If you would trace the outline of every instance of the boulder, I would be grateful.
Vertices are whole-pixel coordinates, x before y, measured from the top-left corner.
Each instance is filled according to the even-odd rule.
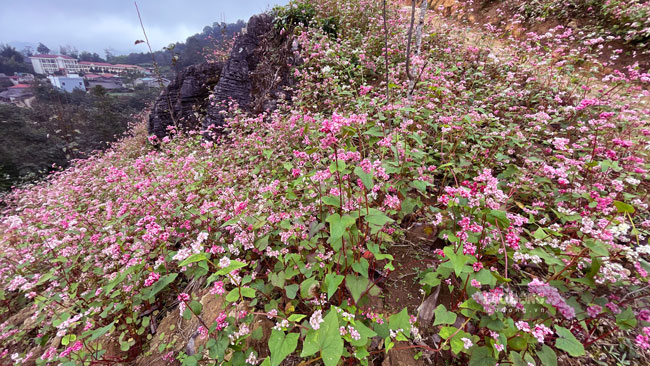
[[[224,125],[225,114],[221,112],[227,111],[229,102],[234,102],[243,110],[249,112],[252,99],[253,83],[251,76],[261,61],[261,53],[256,51],[265,38],[269,37],[273,30],[273,17],[267,13],[251,17],[247,25],[246,32],[237,38],[223,68],[220,78],[214,89],[214,105],[211,105],[203,125],[205,129],[212,127],[220,127]]]
[[[292,42],[289,32],[281,34],[274,29],[273,15],[265,13],[251,17],[244,32],[237,37],[226,61],[222,64],[204,64],[191,66],[182,71],[170,85],[159,96],[149,117],[149,133],[161,138],[168,134],[167,126],[178,125],[181,129],[201,128],[205,131],[221,131],[231,106],[236,105],[241,111],[251,114],[273,111],[281,100],[290,100],[291,96],[290,88],[294,83],[291,72],[291,67],[300,61],[296,42]],[[215,135],[211,133],[205,133],[206,139]]]
[[[206,111],[208,103],[207,98],[219,79],[223,65],[222,63],[204,63],[197,65],[189,66],[180,72],[172,82],[162,92],[156,100],[149,116],[149,133],[161,138],[167,135],[167,127],[176,125],[181,128],[197,128],[201,126],[200,120],[201,110]]]

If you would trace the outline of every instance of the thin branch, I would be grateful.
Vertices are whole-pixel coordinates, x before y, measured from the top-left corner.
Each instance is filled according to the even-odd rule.
[[[415,0],[412,0],[411,13],[411,18],[410,25],[408,33],[407,49],[406,60],[406,71],[407,77],[410,81],[412,78],[412,76],[410,72],[410,56],[412,37],[413,30],[415,17]]]
[[[137,1],[134,1],[134,3],[146,43],[148,47],[152,60],[154,68],[162,93],[164,93],[164,85],[162,76],[157,62],[146,32],[138,6]],[[173,108],[169,94],[167,94],[167,99],[170,116],[174,125],[174,127],[178,128],[177,120],[174,114]]]
[[[424,25],[425,21],[426,13],[428,9],[428,0],[422,0],[419,19],[418,24],[416,30],[416,49],[414,53],[415,55],[419,55],[421,52]]]
[[[385,60],[385,79],[386,87],[385,94],[387,103],[389,99],[389,77],[388,54],[388,36],[387,23],[386,14],[387,0],[383,0],[383,18],[384,38]]]

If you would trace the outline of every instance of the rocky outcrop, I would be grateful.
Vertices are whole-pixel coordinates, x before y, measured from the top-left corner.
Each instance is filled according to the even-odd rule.
[[[235,105],[244,112],[255,114],[275,109],[279,101],[291,97],[290,87],[294,84],[290,71],[299,59],[294,56],[296,46],[286,34],[282,35],[274,30],[273,16],[269,14],[260,14],[250,18],[245,32],[237,37],[228,58],[223,65],[212,64],[209,70],[205,64],[189,67],[179,74],[174,82],[159,97],[149,119],[149,133],[162,138],[167,134],[167,127],[175,123],[185,128],[202,127],[207,138],[219,132],[224,125],[230,105]],[[173,113],[169,113],[170,97]],[[197,109],[205,113],[196,114]],[[217,71],[216,66],[221,66]]]
[[[272,18],[268,13],[251,17],[247,26],[247,32],[237,38],[222,71],[222,76],[214,89],[214,99],[217,103],[210,111],[204,123],[204,128],[214,125],[218,127],[224,124],[224,116],[221,112],[227,108],[227,103],[232,101],[238,104],[244,110],[248,109],[252,98],[252,85],[251,74],[257,67],[260,61],[259,56],[255,51],[267,34],[272,31]]]
[[[201,126],[200,118],[201,112],[207,110],[208,104],[207,98],[219,80],[223,63],[204,63],[199,65],[194,65],[186,68],[176,76],[175,80],[166,87],[156,100],[149,116],[149,133],[155,135],[159,138],[163,138],[168,132],[167,127],[177,125],[184,128],[197,128]]]

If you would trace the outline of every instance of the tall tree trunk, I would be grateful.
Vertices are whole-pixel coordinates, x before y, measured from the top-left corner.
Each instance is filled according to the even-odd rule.
[[[428,0],[422,0],[420,11],[418,24],[416,30],[416,46],[415,55],[420,55],[421,49],[423,34],[424,24],[427,10],[428,10]]]
[[[388,54],[388,34],[386,14],[387,0],[383,0],[383,20],[384,36],[385,58],[385,81],[386,85],[385,94],[386,100],[388,103],[389,95],[389,77]]]
[[[419,56],[421,52],[421,48],[424,28],[424,24],[427,10],[428,10],[428,0],[422,0],[417,28],[416,29],[416,47],[414,53],[415,55]],[[409,84],[408,93],[409,91],[408,99],[412,101],[415,84],[419,81],[410,75],[409,76]],[[421,76],[423,70],[421,69],[417,79]],[[412,23],[413,21],[413,15],[412,17]],[[423,68],[427,65],[425,64]]]
[[[411,13],[411,18],[410,25],[408,33],[407,50],[406,59],[406,71],[407,77],[411,82],[413,78],[410,71],[410,60],[411,54],[410,56],[413,29],[415,16],[415,10],[416,0],[412,0]]]

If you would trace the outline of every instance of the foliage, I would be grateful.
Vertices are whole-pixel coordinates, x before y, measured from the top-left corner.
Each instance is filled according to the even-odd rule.
[[[227,135],[205,142],[198,131],[167,137],[153,149],[130,138],[58,174],[45,184],[12,192],[0,230],[3,244],[1,252],[3,361],[19,364],[30,357],[38,363],[133,362],[139,352],[164,352],[164,360],[191,365],[204,363],[279,365],[290,356],[308,363],[368,365],[369,355],[403,349],[403,341],[430,357],[466,365],[557,364],[559,354],[583,358],[613,331],[625,336],[641,354],[650,346],[650,314],[647,310],[650,251],[646,240],[650,226],[648,214],[648,113],[641,100],[649,94],[639,88],[650,76],[632,67],[591,80],[574,65],[596,61],[586,49],[546,52],[570,47],[566,38],[530,36],[523,44],[499,55],[462,42],[455,28],[436,28],[430,19],[422,52],[411,61],[420,76],[411,92],[405,72],[406,13],[390,7],[389,49],[383,50],[381,3],[369,0],[296,1],[314,8],[314,22],[294,29],[303,63],[293,73],[300,80],[293,103],[267,115],[249,116],[232,109]],[[451,298],[435,305],[433,322],[423,322],[408,308],[395,312],[376,304],[386,276],[396,270],[392,249],[415,224],[428,227],[438,237],[414,295],[429,296],[442,286]],[[150,350],[150,326],[152,312],[169,306],[181,318],[198,320],[196,352],[165,342]],[[336,40],[328,36],[318,24],[334,14],[345,28]],[[225,309],[215,317],[208,317],[202,296],[225,301]],[[111,355],[99,340],[107,335],[121,347]],[[257,324],[269,320],[274,323],[266,339]],[[389,54],[389,81],[384,79],[384,52]],[[383,94],[385,81],[391,90],[390,99]],[[26,313],[31,322],[16,321]]]
[[[37,47],[37,50],[38,54],[49,54],[50,50],[47,46],[42,43],[39,43]]]
[[[11,75],[17,72],[28,72],[32,71],[30,67],[24,63],[24,56],[13,47],[9,45],[0,45],[0,73],[3,73],[7,75]]]
[[[316,13],[315,7],[310,2],[304,2],[300,3],[293,3],[289,6],[279,6],[274,9],[274,24],[277,30],[291,30],[297,27],[304,28],[316,25],[312,23],[314,21]],[[339,20],[336,16],[328,16],[319,19],[320,26],[323,32],[336,39],[338,34]]]
[[[541,22],[551,19],[563,21],[575,19],[588,23],[585,28],[592,31],[588,36],[593,39],[600,38],[612,39],[610,37],[618,38],[626,42],[634,44],[642,50],[647,51],[650,47],[650,3],[644,0],[621,1],[617,0],[535,0],[529,1],[509,0],[505,2],[504,7],[512,10],[525,21],[531,23]]]
[[[130,121],[152,101],[156,91],[145,88],[137,89],[133,96],[116,97],[94,92],[88,93],[77,91],[70,93],[60,92],[47,83],[38,83],[33,87],[36,98],[31,104],[31,108],[19,108],[12,105],[0,105],[0,122],[3,126],[0,141],[1,190],[9,189],[13,185],[33,181],[60,167],[66,167],[70,160],[86,157],[94,151],[104,149],[127,131]]]
[[[159,66],[165,70],[171,70],[178,71],[185,67],[203,62],[205,62],[206,57],[214,53],[222,53],[223,49],[232,43],[231,41],[235,34],[241,31],[245,26],[245,22],[240,20],[235,23],[214,23],[210,26],[204,27],[201,33],[198,33],[187,38],[185,42],[178,42],[170,45],[159,51],[154,51],[154,57]],[[127,55],[111,56],[107,61],[113,63],[136,64],[148,64],[152,63],[152,56],[147,52],[131,53]],[[216,57],[207,57],[211,60]]]

